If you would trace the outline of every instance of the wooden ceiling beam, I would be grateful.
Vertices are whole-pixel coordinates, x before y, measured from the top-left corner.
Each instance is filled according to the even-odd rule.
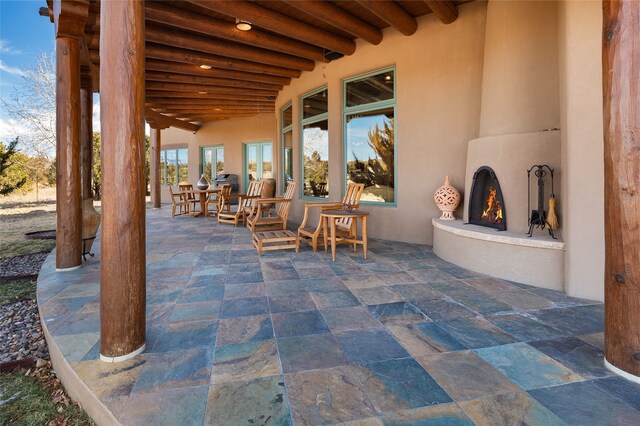
[[[249,104],[243,103],[223,103],[214,101],[212,102],[205,102],[197,104],[162,103],[150,102],[146,102],[145,106],[156,109],[161,110],[169,109],[174,110],[194,110],[192,111],[205,110],[219,108],[237,108],[274,109],[274,103],[262,103],[258,102]]]
[[[245,20],[251,22],[255,27],[263,28],[276,33],[333,51],[348,55],[355,53],[355,42],[349,39],[300,21],[294,18],[265,8],[251,2],[224,1],[190,0],[190,2],[202,7],[231,17]]]
[[[183,83],[203,85],[248,88],[272,90],[281,90],[283,86],[264,83],[253,82],[229,79],[206,77],[184,75],[164,72],[150,71],[146,71],[145,76],[145,81],[155,81],[166,82]]]
[[[269,65],[253,62],[246,60],[234,59],[226,57],[199,52],[191,50],[159,45],[152,43],[146,43],[145,50],[145,54],[146,58],[150,58],[198,65],[203,64],[221,69],[272,75],[285,77],[296,78],[300,77],[301,73],[300,69],[294,69]]]
[[[457,19],[458,15],[458,11],[456,5],[452,1],[432,0],[424,0],[433,13],[441,22],[445,24],[449,24],[453,22]]]
[[[181,92],[162,90],[152,90],[146,89],[146,96],[150,101],[167,100],[175,100],[182,99],[194,101],[203,100],[210,100],[214,99],[219,100],[246,100],[266,102],[267,101],[275,101],[275,96],[264,96],[232,94],[222,94],[220,93],[204,94],[185,92]]]
[[[208,70],[200,68],[198,65],[152,59],[145,60],[145,67],[147,71],[171,72],[171,73],[195,76],[221,78],[243,81],[267,83],[282,86],[290,84],[291,78],[238,71],[230,71],[213,68]]]
[[[401,8],[393,0],[356,0],[362,5],[380,18],[395,28],[403,34],[407,36],[414,34],[417,29],[417,23],[415,19]]]
[[[205,105],[197,107],[171,106],[153,106],[152,109],[159,111],[188,111],[195,112],[218,111],[222,110],[229,111],[274,111],[274,105],[242,105],[238,106],[230,105],[220,105],[215,104],[211,105]]]
[[[270,105],[274,105],[274,101],[273,101],[242,99],[204,99],[200,100],[196,99],[188,99],[178,98],[164,99],[150,98],[152,99],[147,99],[145,105],[150,107],[155,105],[160,106],[181,106],[192,107],[205,106],[213,104],[218,105],[254,105],[258,104],[263,106]]]
[[[176,117],[187,119],[191,121],[200,122],[204,122],[218,120],[224,120],[237,118],[250,117],[254,117],[258,115],[257,113],[247,114],[232,114],[223,113],[219,114],[215,114],[203,116],[190,116],[182,117],[176,114]]]
[[[146,19],[152,21],[194,32],[235,42],[271,50],[312,60],[326,62],[322,49],[315,46],[292,39],[280,36],[255,29],[251,31],[240,31],[231,23],[221,21],[207,16],[167,6],[158,2],[147,2],[145,9]]]
[[[327,1],[305,1],[287,0],[287,4],[305,13],[321,20],[326,23],[363,39],[374,45],[378,45],[382,40],[383,36],[380,30],[357,17],[349,13]]]
[[[194,84],[180,83],[169,83],[153,81],[149,81],[146,84],[146,90],[161,90],[177,92],[190,92],[192,93],[205,92],[213,94],[234,94],[239,95],[243,94],[251,96],[261,95],[264,96],[277,96],[277,90],[253,89],[246,89],[231,87],[211,86]]]
[[[175,127],[194,132],[195,134],[200,128],[200,126],[186,121],[181,120],[161,114],[149,108],[145,108],[145,119],[155,123],[160,126],[164,125],[165,126]]]
[[[147,25],[145,31],[146,40],[152,42],[175,47],[196,50],[201,52],[233,58],[247,60],[260,63],[287,68],[309,71],[315,69],[315,62],[310,60],[290,55],[282,54],[273,51],[260,48],[249,47],[241,44],[222,41],[214,38],[198,35],[192,35],[184,32],[170,31],[164,28],[153,25]]]

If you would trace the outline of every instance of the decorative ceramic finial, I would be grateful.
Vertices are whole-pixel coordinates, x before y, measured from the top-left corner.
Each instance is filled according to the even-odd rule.
[[[461,196],[459,191],[454,187],[450,185],[449,175],[446,175],[444,185],[437,189],[434,195],[434,200],[437,206],[442,212],[440,219],[445,220],[455,220],[453,213],[460,203]]]

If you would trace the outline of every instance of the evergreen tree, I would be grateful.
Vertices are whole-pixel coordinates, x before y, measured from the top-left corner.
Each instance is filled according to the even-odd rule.
[[[23,169],[16,164],[16,157],[18,153],[16,149],[18,138],[16,138],[6,146],[0,141],[0,195],[7,195],[16,190],[22,187],[27,183],[28,175]]]

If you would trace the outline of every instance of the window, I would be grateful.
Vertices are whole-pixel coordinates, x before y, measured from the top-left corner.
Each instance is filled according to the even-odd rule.
[[[281,111],[281,140],[283,156],[283,172],[284,192],[289,183],[293,180],[293,174],[292,143],[292,137],[293,133],[292,128],[292,106],[290,101]]]
[[[210,182],[214,180],[218,174],[224,173],[224,146],[216,146],[212,147],[201,147],[201,161],[202,167],[201,172]]]
[[[166,186],[175,186],[179,183],[188,182],[188,152],[187,148],[182,148],[178,149],[171,149],[161,150],[160,154],[161,180],[161,185]]]
[[[395,204],[396,200],[395,185],[396,176],[395,172],[396,146],[394,133],[395,123],[395,68],[390,68],[344,81],[345,100],[344,109],[345,154],[347,182],[364,183],[365,187],[361,200],[365,202]]]
[[[249,182],[254,180],[269,179],[273,178],[273,161],[272,142],[258,142],[245,144],[245,191]]]
[[[328,89],[324,87],[303,96],[301,100],[302,108],[302,118],[301,122],[302,132],[302,144],[303,196],[309,197],[328,198],[329,194],[328,179],[328,154],[329,150],[328,129],[328,104],[327,99]]]

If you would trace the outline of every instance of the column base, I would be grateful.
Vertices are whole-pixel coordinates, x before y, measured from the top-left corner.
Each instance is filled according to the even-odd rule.
[[[80,267],[81,269],[82,264],[76,266],[67,268],[56,268],[55,271],[58,272],[67,272],[79,269]]]
[[[609,363],[605,357],[604,360],[604,364],[607,369],[620,376],[626,379],[640,384],[640,377],[636,376],[621,369]]]
[[[129,353],[125,355],[115,357],[111,357],[100,354],[100,360],[104,362],[111,363],[116,363],[125,361],[132,358],[137,355],[143,352],[146,348],[146,343],[142,343],[144,344],[139,348],[134,351]]]

